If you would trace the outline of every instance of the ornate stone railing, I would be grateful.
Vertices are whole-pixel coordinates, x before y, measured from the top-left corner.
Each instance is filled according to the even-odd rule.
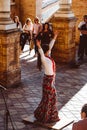
[[[44,8],[45,7],[58,1],[59,0],[42,0],[42,8]]]
[[[59,6],[59,0],[53,0],[55,1],[51,0],[43,0],[42,3],[42,8],[41,21],[43,23],[49,20],[50,17],[58,10]],[[47,1],[47,2],[46,3],[46,1]]]

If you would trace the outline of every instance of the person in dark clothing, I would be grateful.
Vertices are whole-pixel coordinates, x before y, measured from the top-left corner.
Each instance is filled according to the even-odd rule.
[[[52,39],[54,36],[53,31],[49,23],[45,22],[47,23],[43,24],[43,28],[41,32],[38,34],[37,39],[40,40],[41,40],[41,45],[48,44],[49,44]]]
[[[87,55],[87,15],[84,15],[84,21],[80,23],[78,28],[80,31],[80,40],[78,52],[78,58],[79,56],[78,60],[83,60],[84,54]]]
[[[41,46],[46,45],[44,44],[48,44],[48,46],[50,42],[54,36],[54,34],[52,28],[51,27],[53,26],[49,26],[51,25],[47,22],[43,24],[43,28],[41,32],[37,35],[36,39],[41,41]],[[39,59],[40,55],[38,52],[37,65],[38,68],[40,62],[39,61],[40,57]]]

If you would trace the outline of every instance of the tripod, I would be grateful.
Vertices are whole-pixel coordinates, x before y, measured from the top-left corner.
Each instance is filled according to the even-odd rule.
[[[12,130],[15,130],[11,117],[7,104],[5,96],[3,90],[6,91],[4,90],[8,90],[6,88],[0,85],[1,93],[4,101],[5,107],[5,130],[9,130],[8,127],[8,120],[9,118],[12,128]]]

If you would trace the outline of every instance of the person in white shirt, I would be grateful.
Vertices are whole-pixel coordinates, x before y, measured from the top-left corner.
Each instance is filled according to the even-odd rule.
[[[42,92],[42,98],[40,103],[34,112],[34,115],[37,120],[37,121],[45,123],[49,123],[56,122],[60,120],[58,115],[57,100],[57,95],[55,85],[55,63],[53,59],[51,57],[51,50],[54,44],[58,34],[58,33],[56,30],[54,37],[51,41],[49,45],[46,44],[41,47],[41,45],[40,41],[37,40],[38,51],[39,51],[41,57],[41,61],[44,71],[43,85]]]
[[[28,34],[29,32],[32,40],[33,27],[33,24],[30,18],[27,18],[25,23],[23,27],[23,32],[27,33]]]
[[[38,49],[36,43],[36,38],[38,34],[42,31],[42,24],[40,22],[39,18],[37,17],[34,18],[33,29],[33,36],[35,48],[34,47],[35,51],[35,55],[33,56],[36,56],[38,52]]]
[[[25,23],[23,27],[23,31],[20,37],[21,41],[20,39],[21,43],[21,50],[25,49],[24,48],[24,46],[27,40],[29,41],[29,44],[31,39],[32,39],[33,31],[33,24],[31,19],[29,18],[27,18]]]

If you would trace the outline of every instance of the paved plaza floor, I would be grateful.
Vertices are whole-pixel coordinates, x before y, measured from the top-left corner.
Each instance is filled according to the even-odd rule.
[[[20,55],[21,69],[21,83],[17,86],[15,86],[11,88],[9,88],[5,91],[3,91],[4,94],[6,98],[6,100],[9,110],[12,120],[15,130],[47,130],[47,129],[37,125],[31,124],[24,124],[22,121],[23,118],[32,114],[38,105],[41,99],[42,93],[42,85],[43,71],[40,72],[37,68],[37,59],[38,58],[34,57],[33,49],[30,56],[29,53],[29,52],[26,48],[26,51]],[[87,64],[86,59],[85,61],[78,69],[70,68],[69,65],[57,65],[56,82],[56,86],[58,98],[58,105],[59,115],[60,119],[64,118],[68,119],[72,119],[75,121],[79,120],[80,118],[80,112],[81,108],[84,103],[87,103]],[[4,123],[5,113],[5,107],[3,98],[1,92],[0,95],[0,130],[4,130],[5,122]],[[8,130],[13,130],[9,119],[8,124]],[[71,130],[72,128],[72,124],[63,129],[64,130]]]

